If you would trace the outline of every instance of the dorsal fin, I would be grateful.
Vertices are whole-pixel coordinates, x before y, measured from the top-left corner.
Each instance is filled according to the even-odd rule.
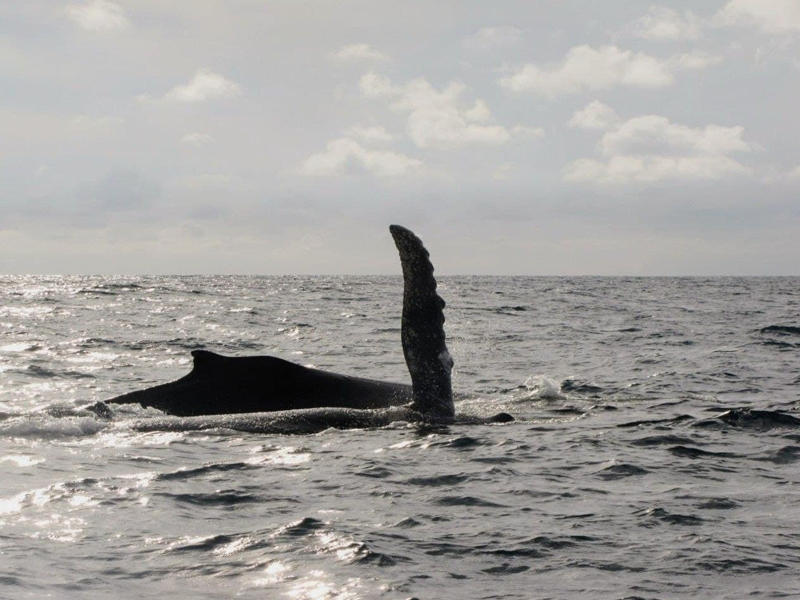
[[[206,371],[214,369],[220,366],[226,359],[226,357],[207,350],[195,350],[191,352],[193,359],[193,371]]]
[[[452,420],[455,415],[452,393],[451,376],[453,361],[446,347],[444,327],[444,301],[436,292],[437,285],[433,274],[434,268],[421,241],[413,232],[399,225],[391,225],[390,230],[400,255],[404,280],[404,288],[402,322],[402,344],[405,358],[412,379],[414,408],[424,416],[437,420]]]

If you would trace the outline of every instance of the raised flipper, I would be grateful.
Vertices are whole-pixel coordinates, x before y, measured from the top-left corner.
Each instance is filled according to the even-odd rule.
[[[400,255],[404,280],[402,323],[402,343],[405,359],[411,376],[413,389],[413,408],[427,420],[452,421],[455,415],[451,382],[451,373],[454,363],[446,347],[444,327],[445,318],[443,312],[446,303],[436,292],[437,285],[433,273],[434,269],[427,251],[418,237],[408,229],[398,225],[391,225],[390,230]]]

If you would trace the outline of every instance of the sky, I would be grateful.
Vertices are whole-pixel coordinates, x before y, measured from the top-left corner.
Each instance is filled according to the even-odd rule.
[[[253,0],[29,0],[0,3],[0,273],[193,274],[399,274],[399,264],[387,225],[399,222],[424,239],[439,274],[601,275],[800,275],[800,0],[701,0],[652,3],[617,0],[457,1]]]

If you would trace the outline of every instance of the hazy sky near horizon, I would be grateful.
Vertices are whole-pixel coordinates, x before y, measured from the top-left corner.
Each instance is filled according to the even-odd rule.
[[[417,232],[431,251],[438,273],[512,274],[757,275],[800,274],[800,0],[607,1],[423,2],[256,0],[28,0],[0,4],[0,273],[400,273],[387,225],[398,222]]]

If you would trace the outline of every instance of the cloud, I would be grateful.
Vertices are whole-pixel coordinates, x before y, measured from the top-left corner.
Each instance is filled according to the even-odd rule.
[[[363,43],[357,43],[343,46],[336,52],[330,55],[331,59],[339,62],[348,63],[356,63],[368,61],[381,61],[389,59],[388,55],[374,49],[369,44]]]
[[[473,107],[469,109],[464,113],[466,118],[470,121],[477,122],[489,122],[492,118],[492,114],[486,102],[481,99],[477,99]]]
[[[722,62],[723,58],[718,55],[713,55],[703,51],[692,51],[692,52],[674,55],[669,60],[669,65],[674,71],[687,70],[701,70],[713,66]]]
[[[780,171],[774,168],[769,171],[763,180],[765,184],[786,183],[793,184],[800,183],[800,165],[799,165],[788,171]]]
[[[223,190],[231,191],[235,187],[237,183],[231,176],[221,173],[203,173],[199,174],[177,177],[171,180],[170,183],[175,188],[196,192],[209,189],[218,191]]]
[[[745,128],[740,126],[728,127],[709,125],[703,128],[695,128],[672,123],[665,117],[654,115],[648,115],[633,118],[608,131],[600,141],[601,153],[607,156],[637,152],[643,153],[668,149],[676,153],[696,153],[712,155],[726,155],[734,152],[751,150],[752,146],[741,138]]]
[[[77,133],[107,133],[125,122],[121,117],[108,116],[94,117],[87,115],[76,115],[70,119],[70,128]]]
[[[568,126],[586,129],[592,129],[604,130],[609,129],[619,122],[619,117],[614,109],[598,100],[594,100],[582,109],[575,112],[573,116],[568,123]]]
[[[466,86],[460,83],[450,83],[440,93],[426,80],[420,77],[406,85],[400,97],[393,106],[397,110],[409,113],[406,128],[409,137],[419,148],[434,145],[457,146],[470,142],[500,144],[510,140],[511,134],[504,126],[484,124],[491,116],[484,102],[478,99],[472,107],[462,107],[459,101],[461,93],[466,90]]]
[[[164,95],[161,100],[169,102],[180,102],[191,103],[217,99],[233,98],[242,94],[241,87],[236,83],[229,80],[222,76],[207,69],[199,69],[186,85],[177,85]],[[138,97],[143,101],[155,101],[151,96],[145,94]]]
[[[742,139],[744,128],[740,126],[726,127],[714,125],[698,128],[672,123],[664,116],[648,115],[620,121],[610,107],[594,102],[572,116],[576,126],[606,129],[597,147],[602,159],[578,159],[564,168],[564,178],[569,181],[621,184],[635,182],[651,182],[669,179],[685,180],[718,179],[731,175],[750,173],[750,169],[729,156],[734,153],[751,151],[752,145]]]
[[[697,53],[675,55],[666,59],[657,58],[641,52],[637,53],[611,45],[605,45],[597,49],[584,44],[570,49],[561,63],[542,67],[527,63],[499,81],[501,86],[512,92],[529,92],[549,97],[576,93],[586,90],[604,90],[618,85],[657,88],[673,85],[676,71],[690,69],[702,69],[721,61],[720,57]]]
[[[330,176],[342,174],[354,168],[364,170],[378,177],[398,177],[416,173],[422,166],[422,161],[392,151],[367,149],[358,142],[349,137],[344,137],[333,140],[328,143],[325,151],[311,156],[300,164],[299,172],[304,175],[311,176]]]
[[[181,139],[181,143],[196,146],[200,146],[212,143],[214,143],[214,139],[211,135],[204,133],[195,132],[184,135]]]
[[[460,96],[468,89],[462,82],[451,82],[440,91],[436,89],[424,78],[417,78],[402,86],[394,85],[388,78],[370,72],[360,79],[359,88],[366,97],[385,100],[394,111],[407,114],[406,133],[417,147],[455,147],[470,143],[502,144],[512,139],[512,132],[504,126],[492,123],[492,114],[484,100],[478,99],[471,105],[465,103]]]
[[[523,32],[519,28],[511,26],[500,26],[498,27],[485,27],[480,29],[465,40],[465,45],[479,49],[487,49],[513,46],[519,44],[523,38]]]
[[[642,17],[633,24],[634,34],[638,37],[650,40],[689,40],[698,39],[701,34],[701,19],[691,11],[687,10],[682,14],[671,8],[659,6],[651,6],[649,14]]]
[[[353,125],[345,132],[347,136],[358,138],[367,143],[378,142],[394,142],[395,136],[391,134],[382,126],[369,126]]]
[[[140,174],[130,170],[114,170],[94,184],[84,187],[78,191],[78,196],[92,207],[113,211],[135,211],[149,206],[161,196],[161,187]]]
[[[522,138],[539,139],[544,138],[546,134],[543,128],[518,125],[516,125],[511,128],[511,133],[513,136]]]
[[[394,96],[401,92],[401,88],[393,85],[390,79],[384,76],[379,75],[373,72],[369,72],[361,77],[358,84],[359,88],[363,95],[369,98],[386,98]]]
[[[80,5],[69,5],[65,10],[66,14],[76,25],[85,30],[95,32],[118,31],[127,29],[130,25],[124,10],[118,5],[107,0],[92,0]]]
[[[714,16],[714,22],[720,25],[734,26],[739,25],[755,27],[768,34],[783,34],[800,31],[800,0],[731,0]]]
[[[493,173],[492,177],[496,180],[504,181],[508,179],[510,174],[517,170],[514,164],[508,163],[504,163],[497,167]]]

